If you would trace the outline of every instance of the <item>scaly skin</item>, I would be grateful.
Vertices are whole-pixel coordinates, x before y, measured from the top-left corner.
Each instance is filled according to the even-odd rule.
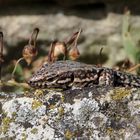
[[[139,88],[140,86],[140,77],[127,73],[126,73],[103,67],[99,67],[92,65],[90,65],[74,61],[66,60],[68,61],[57,61],[51,64],[45,64],[29,79],[28,83],[31,87],[39,89],[39,88],[43,89],[44,88],[58,88],[63,89],[74,88],[91,87],[95,85],[111,86],[116,87],[135,87]]]

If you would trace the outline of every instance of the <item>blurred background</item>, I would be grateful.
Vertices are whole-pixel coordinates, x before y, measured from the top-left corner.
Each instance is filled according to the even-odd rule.
[[[4,59],[3,70],[2,72],[5,77],[11,72],[14,66],[16,60],[22,57],[22,50],[24,46],[28,43],[28,40],[34,28],[38,27],[40,30],[37,41],[38,54],[36,58],[36,61],[41,59],[47,55],[51,41],[57,39],[61,41],[65,40],[69,37],[81,27],[83,31],[78,40],[78,48],[80,52],[80,57],[78,61],[80,61],[92,64],[102,64],[103,66],[112,67],[119,65],[120,68],[126,61],[130,61],[129,63],[135,64],[139,63],[140,37],[140,8],[139,10],[140,1],[136,0],[85,0],[21,0],[23,1],[15,0],[0,0],[0,29],[4,34]],[[22,62],[16,71],[16,75],[20,75],[23,78],[20,79],[25,79],[30,76],[29,69],[38,69],[38,64],[33,61],[32,66],[28,67],[26,63]],[[101,47],[103,49],[101,55],[100,53]]]

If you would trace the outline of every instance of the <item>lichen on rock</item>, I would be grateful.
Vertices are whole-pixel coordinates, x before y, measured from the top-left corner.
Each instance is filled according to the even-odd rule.
[[[139,89],[129,88],[122,88],[104,87],[96,86],[91,88],[78,89],[65,91],[56,91],[52,90],[48,91],[43,91],[44,93],[40,95],[35,93],[32,97],[15,97],[2,102],[1,122],[0,131],[0,138],[17,139],[38,139],[36,140],[43,139],[43,140],[47,139],[51,140],[56,139],[73,139],[77,138],[86,139],[124,139],[138,139],[140,135],[139,131],[140,127],[139,121],[140,115],[139,111],[140,107],[140,102]]]

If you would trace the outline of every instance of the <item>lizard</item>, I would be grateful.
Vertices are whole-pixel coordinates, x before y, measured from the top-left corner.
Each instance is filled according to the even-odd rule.
[[[140,86],[140,77],[129,73],[119,71],[104,67],[99,67],[95,65],[85,64],[85,63],[68,60],[60,60],[62,61],[57,61],[53,63],[44,63],[40,69],[32,75],[28,81],[27,82],[31,87],[39,89],[52,88],[58,88],[66,90],[64,89],[74,88],[91,87],[95,85],[109,86],[118,87],[134,87],[139,88]]]

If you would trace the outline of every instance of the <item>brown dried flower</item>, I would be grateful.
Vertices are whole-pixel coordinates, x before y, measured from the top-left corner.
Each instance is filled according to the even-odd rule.
[[[57,41],[53,41],[51,44],[50,49],[48,56],[48,62],[50,63],[56,61],[61,54],[65,57],[63,58],[65,61],[66,57],[68,57],[73,60],[76,60],[79,56],[80,55],[79,51],[77,47],[77,42],[80,35],[82,31],[80,28],[79,31],[74,33],[74,35],[73,33],[69,40],[61,42],[56,40]]]
[[[38,52],[36,46],[36,41],[39,31],[38,27],[37,29],[36,27],[33,31],[33,32],[29,40],[28,45],[25,46],[22,53],[23,57],[28,64],[28,65],[32,62],[33,58],[37,55]]]
[[[68,56],[69,58],[73,60],[75,60],[79,57],[80,53],[77,47],[77,42],[80,35],[82,31],[81,27],[79,30],[79,31],[74,33],[71,37],[66,43],[68,50],[67,48]]]
[[[66,56],[66,46],[64,42],[54,41],[51,43],[50,50],[48,56],[48,62],[52,62],[56,61],[61,54],[64,55],[64,60]]]

